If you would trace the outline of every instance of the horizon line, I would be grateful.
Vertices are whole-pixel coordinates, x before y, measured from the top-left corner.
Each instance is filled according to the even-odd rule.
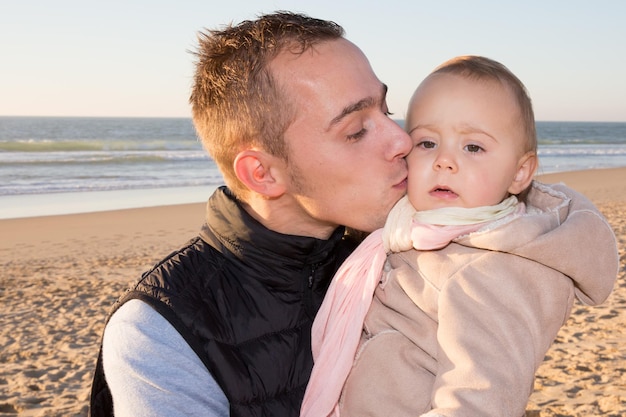
[[[97,119],[185,119],[192,120],[192,116],[122,116],[116,115],[110,116],[78,115],[0,115],[0,118],[7,118],[11,117],[18,118],[77,118],[90,119],[88,118]],[[560,120],[536,119],[535,122],[556,122],[563,123],[567,122],[576,123],[626,123],[626,120],[586,120],[572,119]],[[400,121],[404,121],[404,118],[392,118],[393,120]]]

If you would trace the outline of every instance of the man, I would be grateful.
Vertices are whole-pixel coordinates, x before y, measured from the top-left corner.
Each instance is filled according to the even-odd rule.
[[[334,23],[282,11],[201,35],[191,100],[194,123],[204,145],[219,167],[226,183],[208,201],[206,222],[198,236],[145,274],[135,288],[120,299],[106,327],[92,391],[91,415],[117,415],[299,416],[300,405],[312,366],[310,343],[311,323],[335,271],[357,243],[345,231],[343,226],[366,232],[382,227],[389,210],[406,191],[406,156],[412,145],[409,137],[388,115],[385,86],[377,79],[363,53],[343,37],[343,29]]]

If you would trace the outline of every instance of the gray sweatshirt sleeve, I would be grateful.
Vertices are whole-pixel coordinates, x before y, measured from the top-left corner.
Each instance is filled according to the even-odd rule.
[[[138,300],[131,300],[123,305],[111,318],[105,329],[103,341],[103,363],[106,379],[112,394],[116,417],[144,415],[145,416],[190,416],[227,417],[229,413],[229,403],[219,386],[195,353],[169,322],[148,305]]]

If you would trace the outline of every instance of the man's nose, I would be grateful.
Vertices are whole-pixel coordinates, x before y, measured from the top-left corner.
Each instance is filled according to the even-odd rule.
[[[403,158],[408,155],[411,150],[413,145],[411,137],[405,132],[403,128],[398,125],[395,121],[389,120],[392,124],[390,128],[391,130],[390,134],[391,139],[390,144],[388,148],[388,155],[390,160],[398,158]]]

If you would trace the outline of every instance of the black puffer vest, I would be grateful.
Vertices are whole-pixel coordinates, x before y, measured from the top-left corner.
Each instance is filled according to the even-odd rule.
[[[221,188],[209,199],[207,221],[199,236],[144,274],[138,284],[118,301],[115,309],[130,299],[141,299],[155,308],[175,327],[197,354],[224,392],[230,403],[231,416],[298,416],[304,392],[312,367],[310,331],[312,322],[335,271],[354,248],[357,242],[343,237],[343,228],[338,229],[328,241],[311,238],[285,235],[268,230],[253,219],[230,197],[227,189]],[[110,394],[105,380],[100,356],[98,361],[92,389],[91,416],[112,415]]]

